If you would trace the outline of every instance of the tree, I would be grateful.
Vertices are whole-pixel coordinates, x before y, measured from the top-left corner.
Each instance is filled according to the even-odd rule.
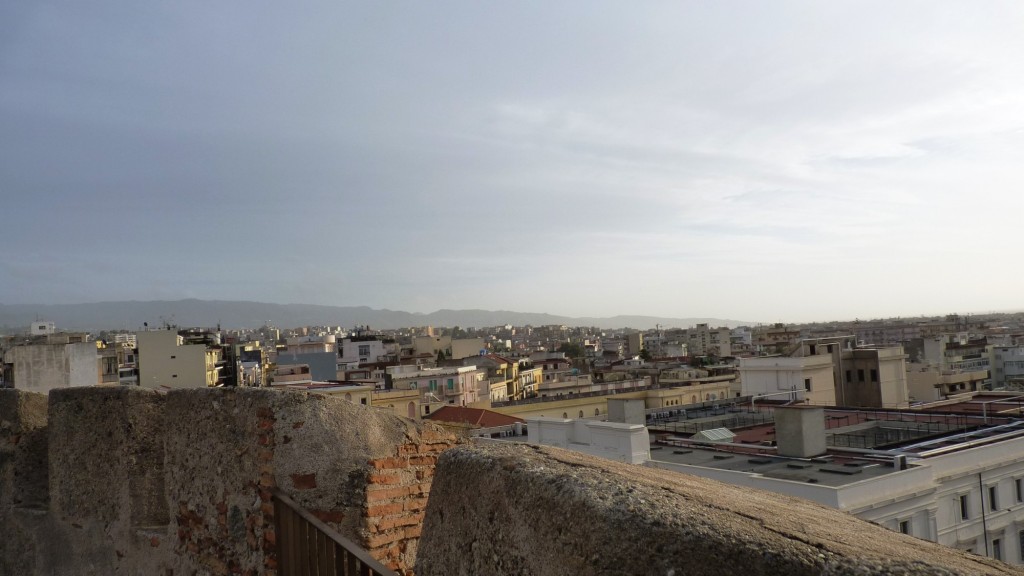
[[[649,361],[653,358],[650,353],[646,347],[642,347],[639,353],[639,358],[645,362]]]
[[[582,346],[578,344],[567,342],[561,344],[557,351],[563,353],[570,358],[578,358],[583,357],[584,353]]]

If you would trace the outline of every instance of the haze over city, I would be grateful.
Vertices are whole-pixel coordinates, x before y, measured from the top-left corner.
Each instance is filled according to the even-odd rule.
[[[367,306],[426,313],[441,308],[502,309],[576,316],[646,315],[800,321],[1019,309],[1024,270],[1011,264],[1013,233],[1019,228],[1024,140],[1024,38],[1018,33],[1024,6],[1013,2],[462,3],[308,4],[300,7],[263,2],[149,4],[32,2],[0,6],[0,243],[0,304],[61,303],[192,298]]]

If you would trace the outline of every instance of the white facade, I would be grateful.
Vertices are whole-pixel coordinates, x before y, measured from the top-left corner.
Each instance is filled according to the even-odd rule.
[[[1024,346],[997,346],[990,349],[991,364],[991,377],[994,389],[1003,388],[1009,385],[1016,389],[1024,383]]]
[[[543,417],[527,418],[528,432],[528,440],[529,444],[553,446],[576,451],[612,460],[634,464],[641,464],[650,459],[650,446],[647,428],[642,425],[605,422],[577,419],[563,419]]]
[[[1024,564],[1024,461],[1019,457],[1024,451],[1024,436],[1002,440],[995,438],[989,443],[975,447],[911,459],[909,468],[835,486],[769,477],[750,472],[681,464],[664,461],[649,461],[648,466],[710,478],[736,485],[760,489],[811,500],[855,515],[860,518],[924,539],[955,548],[995,557],[1012,564]]]
[[[340,364],[356,364],[376,362],[380,361],[380,358],[387,355],[384,342],[380,340],[354,340],[346,338],[342,340],[339,361]]]
[[[764,357],[744,358],[740,360],[739,372],[742,383],[742,396],[769,396],[780,399],[785,396],[780,393],[788,392],[801,393],[810,403],[820,405],[835,405],[836,401],[835,380],[832,359],[828,354],[802,357]]]
[[[99,382],[100,374],[99,356],[95,342],[39,342],[15,346],[5,352],[2,363],[9,365],[5,371],[9,373],[10,382],[5,383],[21,390],[44,393],[52,389],[95,385]]]
[[[205,344],[184,344],[184,340],[174,329],[137,332],[139,386],[146,388],[162,389],[171,388],[199,388],[215,385],[217,377],[215,364],[219,353],[209,350]]]

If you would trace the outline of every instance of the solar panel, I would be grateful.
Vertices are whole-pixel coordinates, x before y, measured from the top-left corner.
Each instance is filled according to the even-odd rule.
[[[694,435],[693,439],[714,442],[730,442],[736,435],[726,428],[716,428],[714,429],[704,430]]]

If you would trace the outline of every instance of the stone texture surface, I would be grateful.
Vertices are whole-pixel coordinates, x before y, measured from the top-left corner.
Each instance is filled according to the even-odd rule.
[[[45,507],[48,503],[47,431],[47,395],[10,389],[0,389],[0,507],[9,505]]]
[[[387,542],[396,546],[379,546],[383,531],[378,518],[371,522],[368,495],[377,491],[380,481],[375,462],[418,453],[421,431],[434,435],[433,425],[422,425],[331,396],[260,389],[230,390],[179,390],[168,394],[168,413],[189,417],[169,420],[167,442],[168,496],[176,512],[173,525],[178,553],[189,558],[185,567],[217,573],[224,570],[270,574],[277,566],[271,553],[276,539],[269,489],[277,487],[288,493],[296,502],[352,540],[375,552],[377,557],[399,569],[411,567],[417,536],[408,538],[403,534]],[[417,479],[414,474],[399,486],[410,494],[429,493],[429,478]]]
[[[166,395],[131,387],[58,389],[48,396],[0,390],[0,574],[93,575],[277,574],[275,519],[270,490],[276,487],[399,572],[408,572],[413,563],[437,453],[454,443],[454,438],[432,424],[419,424],[335,397],[265,389],[210,389],[173,391]]]
[[[34,553],[35,545],[31,531],[22,527],[24,517],[30,519],[44,515],[49,502],[47,447],[47,395],[11,389],[0,389],[0,574],[20,574]]]
[[[487,575],[664,575],[959,574],[1020,574],[1018,570],[1006,564],[898,534],[843,513],[802,500],[726,485],[710,480],[603,460],[559,449],[518,444],[459,446],[440,455],[415,567],[417,576]]]

